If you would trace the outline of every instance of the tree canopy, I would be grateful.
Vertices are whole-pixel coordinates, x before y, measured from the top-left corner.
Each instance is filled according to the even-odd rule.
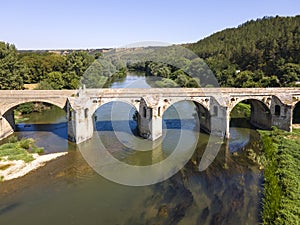
[[[265,17],[261,19],[249,21],[235,28],[227,29],[214,34],[195,43],[184,45],[193,51],[208,64],[215,74],[221,86],[249,87],[286,86],[295,86],[297,81],[300,81],[300,75],[299,71],[300,61],[300,16],[292,17]]]
[[[18,60],[17,55],[17,51],[14,45],[2,42],[0,42],[0,89],[22,89],[23,87],[23,78],[26,73],[26,68],[23,63]]]

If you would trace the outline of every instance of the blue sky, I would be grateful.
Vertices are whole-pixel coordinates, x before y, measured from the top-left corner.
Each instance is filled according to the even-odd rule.
[[[197,0],[174,1],[154,0],[150,1],[136,0],[106,0],[77,0],[28,0],[24,1],[10,0],[0,0],[0,40],[15,44],[18,49],[64,49],[73,48],[80,49],[110,47],[121,47],[125,45],[143,41],[157,41],[171,43],[182,43],[193,42],[225,28],[234,27],[249,20],[269,16],[292,16],[300,14],[300,0],[256,0],[246,1],[228,0],[224,1],[210,0],[205,1]]]

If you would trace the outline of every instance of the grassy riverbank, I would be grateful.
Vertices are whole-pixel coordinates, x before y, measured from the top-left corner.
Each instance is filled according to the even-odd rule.
[[[34,140],[30,138],[18,140],[18,139],[14,136],[10,138],[8,143],[2,144],[0,147],[0,160],[9,160],[7,161],[16,160],[22,160],[25,162],[29,162],[34,160],[33,153],[43,153],[43,148],[40,148],[35,145]]]
[[[275,128],[271,131],[259,131],[262,137],[263,147],[263,151],[266,158],[266,162],[264,174],[264,187],[263,210],[262,214],[263,224],[273,224],[277,225],[290,224],[300,224],[300,172],[299,168],[300,162],[300,129],[296,129],[291,133],[279,130]]]
[[[44,152],[43,148],[40,148],[36,146],[33,139],[29,138],[19,140],[14,136],[9,139],[9,142],[4,144],[0,145],[0,182],[5,181],[21,177],[45,165],[49,161],[50,161],[67,154],[67,152],[62,152],[47,154],[39,154]]]

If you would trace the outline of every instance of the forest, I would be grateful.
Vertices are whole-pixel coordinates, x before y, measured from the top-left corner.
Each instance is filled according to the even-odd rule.
[[[205,87],[216,86],[210,83],[209,77],[213,74],[221,87],[281,87],[300,86],[300,16],[290,17],[283,17],[275,16],[249,21],[235,28],[225,29],[195,43],[180,45],[195,53],[200,58],[186,57],[176,59],[177,52],[173,50],[174,46],[168,47],[167,53],[172,55],[178,66],[171,65],[165,62],[158,62],[148,57],[148,60],[138,61],[141,57],[136,53],[134,62],[129,61],[123,62],[114,58],[109,63],[107,60],[97,61],[103,55],[94,52],[90,55],[88,51],[73,51],[67,55],[53,53],[45,51],[25,51],[19,52],[13,44],[0,42],[0,89],[24,89],[24,84],[38,84],[36,89],[75,89],[79,87],[82,80],[91,87],[104,87],[107,82],[116,72],[118,76],[125,74],[127,70],[135,70],[144,71],[146,76],[161,78],[155,82],[155,87]],[[154,55],[152,50],[152,58],[159,58],[163,61],[166,57],[162,51],[157,51]],[[82,77],[87,70],[89,76]],[[199,74],[198,78],[190,75],[191,74]]]
[[[230,28],[214,34],[195,43],[183,45],[190,49],[206,62],[213,71],[220,85],[220,86],[239,87],[276,87],[297,86],[300,79],[300,15],[293,17],[265,17],[261,19],[249,21],[235,28]]]

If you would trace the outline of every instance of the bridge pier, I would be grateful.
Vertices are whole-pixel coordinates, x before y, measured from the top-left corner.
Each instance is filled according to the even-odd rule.
[[[275,97],[271,104],[270,109],[272,115],[272,119],[271,122],[272,126],[275,126],[280,129],[290,132],[292,131],[292,126],[293,120],[292,122],[293,116],[293,110],[292,105],[284,104],[276,98]]]
[[[230,112],[229,112],[227,107],[222,106],[218,104],[214,104],[212,107],[211,112],[211,127],[210,134],[214,135],[215,136],[226,138],[228,139],[230,135],[229,129],[230,127]]]
[[[146,139],[153,140],[153,141],[161,137],[162,135],[162,115],[161,108],[158,106],[148,107],[143,97],[140,101],[139,110],[138,123],[138,127],[140,135],[141,136]]]
[[[78,144],[88,140],[89,139],[93,137],[94,128],[93,119],[93,118],[88,107],[82,107],[72,108],[70,104],[67,104],[67,109],[68,129],[68,138],[69,140]]]

